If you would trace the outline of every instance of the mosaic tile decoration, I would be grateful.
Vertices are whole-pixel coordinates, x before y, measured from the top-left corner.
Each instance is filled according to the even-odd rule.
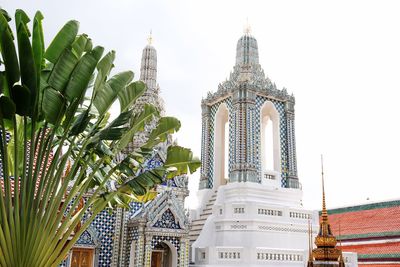
[[[266,101],[271,101],[274,105],[278,112],[280,117],[280,135],[281,157],[281,174],[282,172],[281,181],[282,187],[287,187],[288,165],[288,152],[287,129],[287,123],[285,110],[285,106],[284,102],[257,95],[256,98],[256,118],[260,118],[261,108]],[[257,168],[259,172],[259,179],[261,179],[261,139],[261,123],[260,119],[255,119],[255,133],[256,150]]]
[[[153,227],[160,228],[178,229],[182,229],[181,228],[179,224],[179,221],[176,221],[174,216],[170,209],[167,209],[162,215],[160,219],[153,225]]]
[[[130,209],[128,211],[128,218],[132,218],[136,216],[139,212],[140,211],[144,208],[145,205],[143,203],[135,202],[131,202],[130,204],[129,202]]]
[[[104,210],[98,214],[94,220],[91,225],[96,231],[99,237],[100,247],[99,254],[98,267],[108,267],[111,265],[111,261],[113,244],[113,238],[115,226],[115,213],[111,213],[107,210]]]
[[[93,247],[95,246],[95,243],[90,233],[86,230],[81,234],[81,235],[76,243],[76,245],[94,246]]]
[[[132,227],[129,227],[128,230],[126,238],[127,241],[125,249],[125,253],[126,255],[130,255],[131,245],[133,241],[137,241],[139,238],[139,234],[138,227],[136,226]],[[129,266],[130,261],[130,257],[129,256],[125,258],[126,266]],[[135,261],[137,261],[137,258],[139,254],[137,251],[137,248],[135,248],[136,253],[135,254]]]
[[[234,136],[235,122],[233,114],[231,97],[228,97],[214,104],[210,108],[210,127],[209,132],[210,130],[209,139],[210,137],[209,143],[208,154],[209,152],[208,163],[209,168],[208,175],[208,188],[213,188],[214,168],[214,141],[215,121],[215,117],[219,107],[223,103],[225,103],[227,107],[229,116],[228,121],[229,119],[229,143],[234,145]],[[229,160],[229,171],[231,171],[233,163],[233,159],[236,153],[235,154],[236,149],[233,145],[229,145],[229,152],[230,155]]]

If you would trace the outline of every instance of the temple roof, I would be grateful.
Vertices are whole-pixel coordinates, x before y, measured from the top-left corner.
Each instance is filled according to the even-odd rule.
[[[236,63],[227,80],[218,85],[218,90],[214,93],[208,92],[206,99],[203,99],[202,104],[211,104],[229,96],[233,91],[243,85],[250,89],[254,90],[258,94],[284,101],[288,100],[294,103],[294,96],[288,94],[286,88],[278,89],[275,83],[274,83],[265,75],[264,71],[259,63],[258,45],[255,37],[251,35],[249,27],[247,27],[244,34],[238,39],[236,53]]]
[[[400,242],[394,242],[393,243],[389,243],[367,244],[353,245],[349,246],[343,245],[341,248],[346,251],[351,252],[356,252],[362,257],[363,254],[380,254],[396,256],[398,259],[400,256]]]
[[[397,240],[400,236],[400,200],[389,201],[367,204],[335,209],[328,211],[330,219],[332,223],[332,231],[338,235],[338,239],[343,241],[342,249],[351,252],[357,252],[359,263],[368,262],[368,265],[358,265],[372,267],[376,266],[383,267],[399,266],[400,258],[400,241]],[[370,264],[377,261],[382,264]],[[396,262],[396,264],[391,263]]]
[[[339,238],[343,240],[354,239],[373,238],[388,236],[400,236],[400,200],[392,201],[369,204],[337,209],[331,210],[329,212],[329,216],[332,223],[332,231],[341,237]],[[339,233],[339,223],[340,225],[340,235]]]

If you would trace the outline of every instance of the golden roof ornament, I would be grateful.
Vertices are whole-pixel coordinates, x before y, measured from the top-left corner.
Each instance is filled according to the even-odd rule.
[[[315,244],[318,248],[313,249],[310,254],[311,258],[309,261],[308,266],[326,266],[324,265],[320,265],[317,263],[312,263],[314,260],[318,262],[335,262],[339,262],[339,267],[344,267],[344,263],[341,249],[336,248],[337,242],[336,237],[332,233],[328,218],[328,215],[326,207],[326,203],[324,182],[323,158],[321,154],[321,168],[322,190],[322,208],[319,233],[315,239]]]

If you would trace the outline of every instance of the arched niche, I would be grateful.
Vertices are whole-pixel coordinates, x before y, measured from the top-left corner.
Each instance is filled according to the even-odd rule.
[[[216,189],[221,185],[226,185],[229,174],[227,170],[228,170],[228,160],[229,138],[228,139],[229,132],[229,112],[227,107],[225,103],[220,104],[215,116],[214,146],[214,169],[213,188]]]
[[[274,104],[270,101],[266,101],[263,105],[260,110],[261,134],[261,159],[262,175],[265,179],[265,174],[269,175],[275,173],[280,173],[281,160],[280,141],[279,126],[280,128],[280,119],[279,114]]]
[[[177,265],[177,251],[176,247],[170,242],[165,240],[156,245],[155,247],[152,251],[151,262],[151,266],[157,266],[176,267]]]

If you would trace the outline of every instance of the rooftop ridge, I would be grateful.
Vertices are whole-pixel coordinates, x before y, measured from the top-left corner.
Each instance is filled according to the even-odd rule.
[[[376,203],[363,204],[355,206],[338,208],[330,209],[328,209],[328,214],[333,215],[333,214],[337,214],[351,212],[376,209],[393,207],[398,206],[400,206],[400,200],[390,200],[392,201],[374,202]],[[321,211],[318,212],[321,214]]]

